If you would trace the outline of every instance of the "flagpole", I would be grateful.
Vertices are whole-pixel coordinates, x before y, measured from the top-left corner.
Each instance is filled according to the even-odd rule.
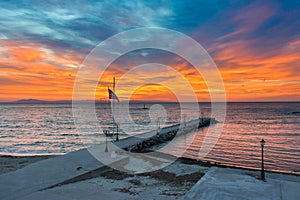
[[[115,128],[115,100],[113,100],[113,131]],[[119,133],[118,124],[116,124],[117,128],[116,133],[116,141],[119,141]],[[116,94],[115,90],[116,84],[116,77],[114,77],[113,82],[113,88],[114,94]]]
[[[114,136],[114,127],[115,123],[114,114],[114,98],[112,98],[112,132]],[[115,77],[113,77],[113,91],[115,94]]]

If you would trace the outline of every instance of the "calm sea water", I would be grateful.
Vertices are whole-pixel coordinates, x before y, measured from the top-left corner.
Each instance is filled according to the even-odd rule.
[[[252,168],[260,168],[260,144],[259,142],[262,138],[266,140],[265,151],[266,169],[276,171],[289,172],[300,174],[300,114],[295,112],[300,112],[300,103],[228,103],[227,108],[227,113],[223,130],[216,144],[213,149],[203,160],[208,160],[230,165]],[[73,118],[72,109],[72,105],[68,104],[0,104],[0,154],[21,155],[62,154],[83,148],[97,141],[105,141],[105,136],[101,133],[96,131],[87,122],[85,132],[80,132],[76,131]],[[180,112],[184,112],[186,116],[186,121],[200,116],[210,116],[210,103],[199,103],[202,114],[195,113],[193,105],[186,105],[181,108],[178,104],[170,103],[164,103],[160,105],[163,106],[167,115],[165,126],[176,123],[180,121]],[[170,153],[176,153],[184,151],[186,142],[194,139],[191,146],[185,151],[184,156],[197,159],[202,141],[208,129],[204,128],[194,133],[189,134],[176,138],[174,145],[167,147]],[[131,104],[130,109],[131,117],[137,124],[156,127],[157,123],[151,123],[151,115],[149,115],[149,110],[142,109],[143,104]],[[98,104],[96,108],[99,123],[103,126],[108,125],[111,121],[111,109],[109,104]],[[132,134],[140,134],[144,129],[130,129],[130,125],[124,124],[124,129],[130,130]],[[128,137],[124,132],[120,137]],[[211,128],[213,130],[216,125],[212,125]],[[151,103],[146,105],[151,108]]]

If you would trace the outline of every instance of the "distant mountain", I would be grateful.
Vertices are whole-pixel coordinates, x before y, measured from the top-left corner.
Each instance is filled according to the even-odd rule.
[[[40,100],[36,99],[20,99],[22,100],[18,100],[10,103],[14,103],[29,104],[33,104],[42,103],[46,103],[47,101]]]
[[[2,102],[0,103],[11,104],[47,104],[58,103],[65,104],[72,103],[72,101],[71,100],[67,100],[53,101],[48,101],[36,99],[23,99],[19,100],[10,102]]]

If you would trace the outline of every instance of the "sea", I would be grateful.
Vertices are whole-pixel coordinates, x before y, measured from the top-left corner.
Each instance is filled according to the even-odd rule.
[[[300,102],[295,102],[227,103],[226,118],[221,118],[217,115],[211,116],[211,103],[198,103],[200,110],[195,113],[195,104],[186,103],[183,107],[177,103],[157,103],[130,103],[129,110],[129,117],[133,122],[141,127],[145,126],[146,128],[130,129],[131,124],[123,124],[120,128],[120,139],[124,138],[130,135],[140,134],[149,129],[150,125],[154,129],[172,125],[182,121],[181,115],[184,111],[184,122],[198,117],[213,117],[224,125],[216,143],[209,153],[204,157],[199,158],[199,151],[203,140],[209,129],[215,129],[219,124],[214,124],[209,127],[203,128],[175,139],[171,145],[167,147],[170,154],[180,154],[184,157],[219,163],[225,165],[255,169],[260,169],[261,153],[261,146],[260,142],[263,138],[266,142],[264,146],[265,170],[296,174],[300,175]],[[75,125],[72,104],[40,104],[0,104],[0,155],[26,156],[37,155],[61,155],[87,147],[96,143],[105,142],[106,138],[102,132],[95,128],[93,123],[87,123],[84,132]],[[100,103],[95,106],[97,119],[101,128],[110,127],[112,119],[112,109],[109,103]],[[164,110],[165,118],[160,121],[153,119],[153,110]],[[186,146],[187,142],[191,145]]]

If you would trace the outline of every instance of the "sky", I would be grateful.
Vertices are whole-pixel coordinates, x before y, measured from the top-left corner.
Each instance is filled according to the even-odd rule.
[[[183,1],[179,0],[167,1],[116,1],[112,0],[96,1],[89,0],[73,1],[48,0],[40,1],[0,0],[0,102],[31,98],[45,100],[71,100],[74,84],[78,71],[87,55],[101,42],[118,33],[136,28],[149,27],[159,27],[171,29],[180,32],[189,36],[201,44],[213,59],[222,77],[228,101],[300,101],[300,0],[281,1],[277,0],[261,1],[213,0]],[[204,80],[190,63],[177,55],[167,52],[150,49],[145,49],[123,55],[113,63],[99,80],[94,98],[103,100],[107,99],[107,87],[111,85],[112,76],[116,76],[117,83],[127,71],[144,63],[161,63],[178,71],[191,85],[199,101],[210,101],[211,92]],[[165,86],[156,83],[144,84],[150,78],[158,78],[175,84],[178,77],[169,74],[164,71],[155,70],[150,74],[139,72],[127,76],[126,85],[134,82],[141,85],[131,93],[131,100],[164,101],[176,101],[176,92]],[[128,92],[124,88],[116,93],[121,99]]]

